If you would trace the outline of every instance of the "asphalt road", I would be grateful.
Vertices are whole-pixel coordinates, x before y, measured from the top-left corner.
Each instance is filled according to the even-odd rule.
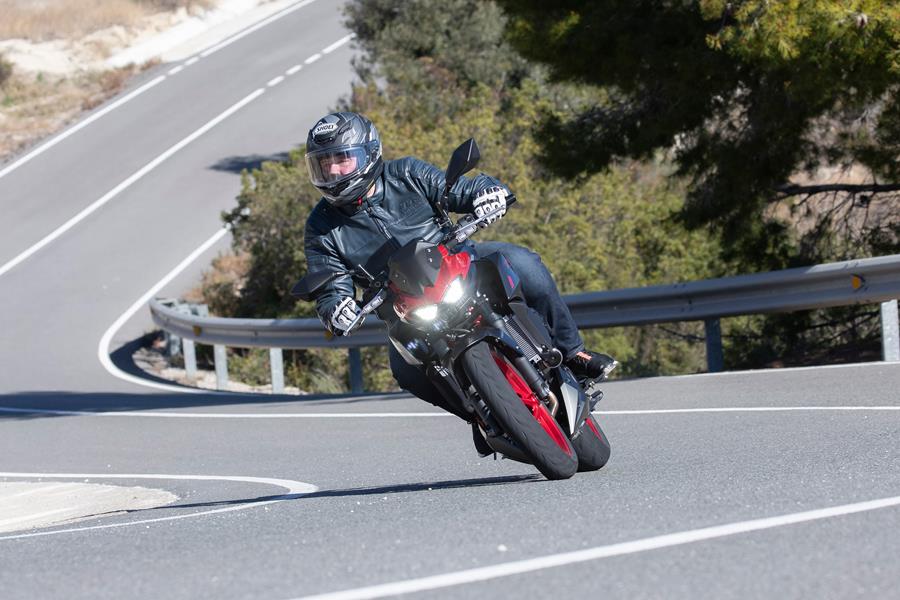
[[[307,399],[165,392],[115,378],[98,361],[99,340],[109,331],[114,350],[151,326],[144,306],[119,329],[109,329],[121,315],[219,228],[218,213],[234,203],[238,166],[281,153],[301,141],[307,126],[349,89],[351,48],[345,44],[270,87],[273,78],[344,37],[336,3],[318,0],[176,73],[1,179],[0,205],[7,234],[0,239],[0,268],[257,88],[266,91],[163,161],[53,241],[0,276],[0,481],[72,481],[153,487],[178,495],[176,504],[27,532],[0,534],[0,588],[3,598],[291,598],[345,591],[344,598],[408,594],[417,597],[729,598],[894,597],[900,583],[900,460],[900,365],[874,365],[654,379],[609,384],[599,418],[614,447],[608,467],[561,482],[547,482],[528,466],[476,457],[466,426],[414,399],[398,395]],[[172,295],[192,285],[200,268],[228,241],[225,237],[159,292]],[[165,64],[134,87],[169,73]]]

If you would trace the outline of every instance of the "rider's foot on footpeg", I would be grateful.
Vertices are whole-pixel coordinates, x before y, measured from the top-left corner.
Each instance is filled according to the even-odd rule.
[[[610,356],[606,354],[589,351],[581,351],[566,361],[566,364],[576,377],[591,379],[605,378],[619,363]]]

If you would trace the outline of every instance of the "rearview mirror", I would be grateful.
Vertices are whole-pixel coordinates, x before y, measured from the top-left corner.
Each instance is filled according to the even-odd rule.
[[[456,149],[452,155],[445,176],[448,191],[453,186],[462,175],[472,169],[477,165],[480,158],[480,153],[477,145],[474,139],[470,138]]]
[[[314,295],[326,285],[341,275],[341,272],[329,271],[315,271],[317,272],[309,273],[297,282],[290,291],[291,296],[306,301],[311,301]]]

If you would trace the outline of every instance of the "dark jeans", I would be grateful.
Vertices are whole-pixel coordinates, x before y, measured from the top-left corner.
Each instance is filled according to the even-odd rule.
[[[585,347],[569,310],[561,297],[549,272],[537,254],[525,248],[508,243],[496,242],[475,243],[479,256],[485,256],[494,252],[502,252],[521,279],[522,288],[528,305],[544,317],[550,327],[551,337],[555,345],[568,359]],[[389,351],[389,361],[392,372],[400,387],[416,396],[465,419],[465,415],[447,405],[441,394],[429,381],[420,367],[406,363],[391,345]]]

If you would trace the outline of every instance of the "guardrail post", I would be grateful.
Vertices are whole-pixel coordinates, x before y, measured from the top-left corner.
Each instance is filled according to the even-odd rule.
[[[228,386],[228,377],[227,360],[226,347],[223,345],[214,345],[214,358],[216,377],[216,385],[218,390],[226,390]]]
[[[721,372],[724,368],[724,359],[721,335],[720,319],[708,319],[704,321],[705,329],[706,351],[707,356],[708,372]]]
[[[361,352],[359,348],[350,348],[348,351],[349,365],[349,382],[352,393],[362,393],[364,389],[362,365],[361,356]]]
[[[280,394],[284,393],[284,382],[283,359],[282,348],[270,348],[269,351],[271,375],[272,387],[272,394]]]
[[[182,338],[183,353],[186,373],[187,378],[192,381],[196,379],[197,375],[197,370],[195,344],[194,341],[186,338]]]
[[[898,302],[896,299],[891,301],[881,303],[882,342],[883,344],[883,360],[891,362],[900,362],[900,327],[898,327]]]

